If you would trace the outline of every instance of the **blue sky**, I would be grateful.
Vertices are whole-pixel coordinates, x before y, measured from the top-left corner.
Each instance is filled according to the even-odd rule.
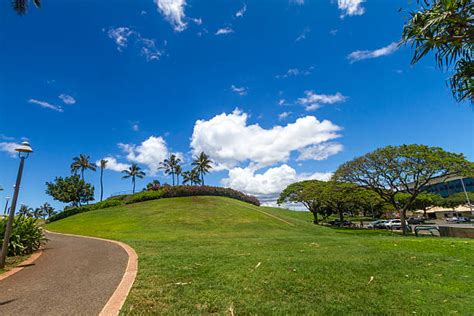
[[[449,74],[437,69],[431,56],[414,67],[410,65],[411,48],[397,46],[410,1],[341,0],[337,1],[277,1],[117,0],[113,2],[44,0],[42,9],[31,8],[27,15],[20,17],[11,10],[9,0],[0,3],[0,184],[5,190],[0,197],[10,196],[19,161],[10,154],[12,144],[28,138],[35,150],[26,165],[20,201],[34,207],[52,199],[44,193],[46,181],[69,174],[71,158],[85,152],[95,161],[108,156],[110,169],[105,172],[105,196],[131,189],[131,183],[121,180],[120,169],[134,161],[151,175],[138,183],[140,188],[153,179],[172,182],[154,169],[160,159],[173,152],[184,158],[186,170],[193,154],[205,150],[216,163],[216,171],[206,177],[209,184],[230,186],[270,201],[290,182],[308,178],[327,178],[342,162],[382,146],[406,143],[420,143],[442,147],[450,151],[463,153],[472,161],[474,157],[474,124],[472,108],[467,104],[456,104],[445,82]],[[86,179],[96,185],[97,196],[99,173],[86,172]]]

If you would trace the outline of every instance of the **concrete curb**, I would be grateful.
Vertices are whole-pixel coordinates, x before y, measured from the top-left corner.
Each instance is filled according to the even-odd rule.
[[[116,244],[123,248],[126,252],[128,256],[128,261],[127,266],[121,281],[116,289],[112,295],[109,299],[99,315],[102,316],[113,316],[118,315],[131,289],[136,278],[137,273],[138,269],[138,257],[134,249],[128,245],[124,243],[117,241],[94,237],[61,233],[53,232],[46,230],[48,233],[69,236],[86,238],[104,241]]]
[[[25,267],[34,263],[41,255],[43,251],[41,249],[34,253],[27,259],[15,267],[1,274],[0,275],[0,281],[1,281],[11,276],[25,268]]]

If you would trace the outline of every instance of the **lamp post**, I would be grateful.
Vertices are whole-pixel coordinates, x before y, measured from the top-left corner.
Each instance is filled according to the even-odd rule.
[[[10,198],[11,197],[6,197],[5,200],[6,198],[6,202],[4,212],[4,216],[7,214],[8,206]]]
[[[466,189],[465,185],[463,181],[463,178],[459,179],[461,180],[462,187],[468,204],[470,208],[471,214],[474,215],[474,213],[472,205],[467,192]]]
[[[27,141],[25,141],[15,149],[19,154],[20,162],[13,196],[6,228],[0,255],[0,269],[4,269],[9,246],[9,241],[11,234],[14,217],[21,181],[24,163],[25,160],[33,151],[30,145]]]

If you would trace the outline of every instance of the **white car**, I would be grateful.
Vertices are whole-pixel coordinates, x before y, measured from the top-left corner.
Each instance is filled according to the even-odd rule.
[[[385,225],[386,228],[389,229],[393,230],[396,229],[402,229],[402,223],[400,219],[390,219]],[[410,225],[406,222],[405,223],[407,224],[405,224],[408,230],[412,230],[411,229]]]

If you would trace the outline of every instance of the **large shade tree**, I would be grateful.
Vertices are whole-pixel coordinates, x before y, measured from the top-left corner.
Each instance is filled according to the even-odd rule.
[[[473,164],[465,159],[464,155],[447,152],[438,147],[430,147],[423,145],[413,145],[389,146],[378,149],[363,156],[354,159],[341,165],[334,174],[335,181],[355,184],[374,191],[383,199],[390,204],[399,212],[404,234],[406,232],[405,214],[417,197],[430,182],[435,177],[445,178],[456,175],[462,175],[468,172],[472,172]],[[401,192],[406,193],[411,196],[403,202],[397,201],[396,196]]]
[[[451,68],[454,64],[454,73],[448,81],[454,96],[459,101],[467,100],[474,101],[474,63],[473,59],[474,49],[474,1],[470,0],[418,0],[419,7],[410,14],[410,18],[404,27],[402,37],[402,42],[411,44],[414,49],[412,64],[416,63],[429,53],[433,51],[438,68]]]
[[[96,171],[96,166],[89,160],[91,160],[89,156],[84,154],[80,154],[78,157],[74,157],[72,162],[70,166],[71,171],[75,176],[79,171],[81,175],[81,179],[84,180],[84,172],[87,170]]]
[[[289,185],[281,192],[277,201],[279,205],[286,203],[301,203],[306,209],[312,213],[313,217],[313,224],[319,224],[318,214],[324,213],[323,204],[323,200],[322,195],[324,191],[328,187],[328,183],[323,181],[315,180],[308,180],[304,181],[298,182]]]
[[[75,175],[63,178],[57,176],[53,182],[47,182],[46,185],[47,186],[46,193],[54,198],[54,199],[64,203],[70,203],[74,206],[79,206],[83,203],[86,203],[94,200],[94,188],[91,184],[87,183],[78,176],[80,175]]]
[[[208,173],[212,168],[212,163],[213,163],[209,156],[203,152],[201,152],[198,156],[194,157],[192,164],[199,174],[200,175],[201,185],[204,185],[204,175]]]
[[[136,178],[144,178],[145,176],[145,172],[142,171],[140,167],[136,164],[132,164],[128,169],[122,171],[123,174],[124,172],[124,176],[121,177],[124,179],[126,179],[131,178],[133,187],[132,190],[133,195],[135,192],[136,182]]]

